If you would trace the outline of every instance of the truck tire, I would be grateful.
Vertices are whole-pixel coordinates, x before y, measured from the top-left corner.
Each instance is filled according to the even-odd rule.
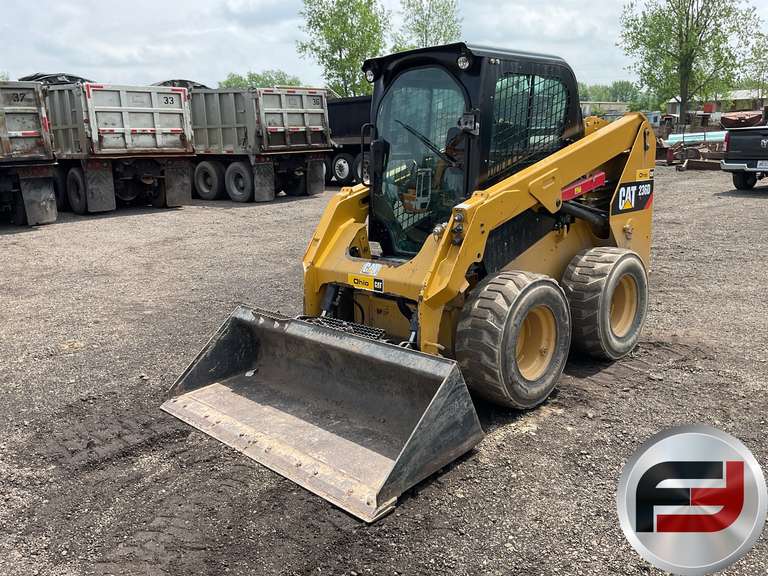
[[[166,208],[166,184],[164,180],[163,180],[158,183],[157,189],[150,196],[150,202],[153,208]]]
[[[555,280],[547,276],[521,271],[505,271],[487,277],[472,291],[461,312],[456,333],[455,355],[470,389],[489,400],[508,407],[523,409],[533,408],[548,397],[561,376],[568,356],[571,334],[570,311],[564,291]]]
[[[70,207],[74,213],[81,215],[86,214],[88,209],[87,201],[85,180],[83,172],[80,167],[71,167],[67,174],[66,181],[67,200]]]
[[[69,208],[67,197],[66,182],[66,172],[62,167],[58,166],[53,169],[53,180],[54,190],[58,212],[62,212],[68,210]]]
[[[367,153],[359,153],[355,158],[353,165],[353,171],[356,183],[369,182],[368,163],[368,157]]]
[[[757,174],[750,172],[733,172],[732,175],[734,185],[737,189],[742,190],[752,190],[755,186],[757,182]]]
[[[301,176],[294,176],[287,179],[284,189],[286,195],[294,197],[301,196],[308,196],[307,191],[306,174]]]
[[[196,166],[194,174],[194,186],[198,196],[204,200],[213,200],[221,198],[223,196],[225,185],[225,169],[221,162],[215,161],[203,161]]]
[[[26,209],[21,192],[19,192],[14,194],[12,199],[13,203],[12,222],[13,224],[22,226],[28,224]]]
[[[333,170],[332,159],[328,157],[324,159],[324,176],[326,185],[330,184],[333,178]]]
[[[571,261],[565,272],[562,282],[570,303],[573,327],[572,341],[574,349],[600,359],[616,360],[630,353],[636,346],[647,315],[648,295],[648,279],[643,262],[637,254],[627,249],[614,247],[599,247],[580,251]]]
[[[231,200],[237,202],[247,202],[252,199],[254,192],[253,174],[250,165],[245,162],[238,161],[230,164],[227,168],[225,174],[225,185],[226,191]]]
[[[333,175],[338,186],[346,186],[353,182],[354,176],[353,169],[354,159],[350,154],[344,153],[339,153],[334,158],[332,163]]]

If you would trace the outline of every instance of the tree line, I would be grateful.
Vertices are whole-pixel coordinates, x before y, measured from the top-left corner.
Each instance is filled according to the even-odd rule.
[[[669,99],[679,99],[682,119],[693,101],[716,97],[736,88],[753,88],[768,92],[768,33],[749,0],[629,0],[623,7],[617,44],[631,59],[630,71],[636,73],[637,81],[620,80],[607,84],[579,84],[579,95],[582,100],[627,102],[633,110],[662,110]],[[392,14],[377,0],[305,0],[301,12],[306,38],[297,42],[297,50],[304,57],[321,65],[326,86],[341,96],[370,94],[371,86],[363,77],[360,68],[363,61],[381,54],[458,41],[461,36],[461,20],[457,0],[400,0],[402,27],[389,33]],[[301,79],[279,70],[266,70],[260,73],[231,74],[219,84],[223,87],[301,85]]]
[[[299,54],[318,63],[322,68],[326,86],[342,97],[365,95],[371,93],[371,86],[362,75],[361,66],[364,60],[388,53],[454,42],[461,38],[461,19],[457,0],[400,0],[402,24],[398,30],[389,33],[392,15],[379,0],[305,0],[300,13],[304,20],[302,28],[307,38],[296,43]],[[298,85],[302,83],[299,78],[279,70],[266,70],[260,73],[249,72],[244,75],[230,73],[219,87],[252,87],[282,85]]]

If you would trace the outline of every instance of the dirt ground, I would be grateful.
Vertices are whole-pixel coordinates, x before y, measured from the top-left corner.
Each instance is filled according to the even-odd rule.
[[[729,177],[720,173],[679,173],[659,167],[655,195],[655,229],[649,318],[640,347],[632,357],[609,366],[572,360],[556,392],[544,406],[524,414],[477,403],[486,438],[473,452],[403,495],[396,512],[370,527],[214,440],[194,431],[159,410],[165,391],[238,301],[295,314],[301,306],[301,255],[330,192],[318,197],[247,205],[200,201],[178,210],[128,209],[97,218],[62,214],[57,224],[36,228],[0,228],[0,574],[31,575],[413,574],[656,574],[631,550],[619,527],[615,511],[615,491],[621,466],[642,441],[665,426],[697,422],[713,424],[742,439],[765,467],[768,462],[768,364],[766,294],[768,187],[748,193],[734,191]],[[728,574],[767,574],[768,546],[764,538]]]

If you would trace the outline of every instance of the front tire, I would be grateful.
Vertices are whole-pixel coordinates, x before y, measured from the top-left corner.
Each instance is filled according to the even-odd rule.
[[[510,271],[496,274],[487,278],[474,289],[464,306],[458,323],[455,348],[457,360],[470,388],[479,395],[498,404],[519,409],[530,409],[546,400],[561,376],[567,360],[571,335],[570,313],[565,293],[555,280],[547,276],[526,272]]]
[[[66,181],[67,197],[68,203],[73,212],[80,215],[87,214],[87,201],[85,179],[82,169],[78,167],[73,167],[68,171]]]
[[[227,168],[225,175],[225,185],[227,193],[232,201],[244,203],[250,201],[253,197],[254,191],[253,174],[250,165],[240,161],[231,163]]]
[[[567,268],[562,281],[569,299],[573,321],[573,347],[598,359],[617,360],[629,354],[636,346],[647,315],[648,295],[648,284],[647,275],[642,261],[636,253],[626,249],[614,247],[599,247],[582,251],[573,258]]]
[[[332,163],[333,175],[338,186],[346,186],[352,183],[354,176],[353,169],[354,159],[350,154],[344,153],[339,153],[334,158]]]
[[[754,188],[757,182],[757,176],[755,173],[747,172],[733,172],[732,175],[734,185],[737,189],[746,191],[751,190]]]

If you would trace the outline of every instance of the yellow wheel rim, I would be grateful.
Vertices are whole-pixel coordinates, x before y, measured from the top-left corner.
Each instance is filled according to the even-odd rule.
[[[540,378],[546,371],[551,362],[554,352],[557,334],[555,317],[551,310],[543,304],[530,310],[524,320],[517,336],[516,349],[516,361],[519,372],[526,380],[534,381]]]
[[[611,330],[616,337],[623,337],[627,335],[632,328],[638,307],[638,290],[636,280],[630,275],[627,274],[622,276],[613,293],[611,301],[610,316]]]

